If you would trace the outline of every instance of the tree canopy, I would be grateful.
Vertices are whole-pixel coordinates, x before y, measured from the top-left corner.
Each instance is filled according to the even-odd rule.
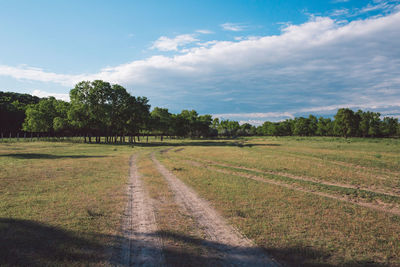
[[[150,106],[146,97],[134,97],[123,86],[99,80],[93,81],[82,81],[70,90],[70,103],[52,97],[40,99],[27,94],[7,93],[0,92],[0,132],[17,132],[21,130],[27,132],[44,133],[52,135],[79,135],[91,138],[96,136],[96,141],[100,142],[100,136],[110,137],[123,136],[135,136],[141,134],[164,135],[195,138],[206,137],[230,137],[260,135],[275,136],[288,136],[292,135],[305,136],[377,137],[394,137],[400,135],[400,126],[397,118],[387,117],[382,118],[380,113],[360,110],[356,112],[347,108],[339,109],[333,119],[313,116],[293,118],[278,122],[267,121],[257,127],[248,123],[241,124],[236,121],[215,119],[210,115],[200,115],[194,110],[184,110],[176,114],[170,113],[168,109],[156,107],[150,112]]]

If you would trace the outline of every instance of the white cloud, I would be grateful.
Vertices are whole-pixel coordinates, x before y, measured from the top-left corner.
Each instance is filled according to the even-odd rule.
[[[205,34],[211,34],[215,33],[209,30],[199,29],[201,30],[196,30],[196,33]]]
[[[160,38],[153,43],[152,49],[157,49],[161,51],[177,51],[179,47],[195,42],[200,40],[195,38],[193,34],[182,34],[184,35],[179,35],[174,38],[169,38],[165,36],[160,37]]]
[[[158,55],[116,66],[102,69],[98,73],[70,75],[58,74],[40,69],[23,66],[13,67],[0,65],[0,75],[29,80],[58,83],[69,87],[81,80],[101,79],[133,88],[136,95],[146,95],[157,105],[177,106],[179,108],[192,107],[200,111],[225,114],[246,113],[257,110],[261,113],[250,113],[250,117],[275,111],[282,114],[286,111],[295,116],[297,111],[319,112],[323,109],[341,107],[340,103],[350,103],[355,107],[384,107],[383,103],[389,103],[393,107],[400,107],[400,14],[399,12],[379,17],[356,20],[344,24],[328,17],[315,17],[303,24],[285,26],[279,35],[255,37],[234,41],[213,41],[206,44],[197,41],[193,35],[177,38],[160,38],[154,48],[175,51],[185,44],[194,42],[195,46],[171,56]],[[225,102],[220,99],[232,99]]]
[[[224,118],[259,118],[257,119],[264,118],[278,118],[283,117],[294,118],[293,114],[292,114],[288,112],[268,112],[266,113],[235,113],[217,114],[213,114],[213,117]]]
[[[344,16],[349,14],[350,13],[349,9],[345,8],[341,9],[338,9],[334,10],[331,14],[331,16],[337,17],[338,16]]]
[[[373,0],[372,3],[368,3],[365,7],[349,9],[345,8],[334,10],[330,13],[331,16],[338,17],[355,17],[361,15],[363,15],[374,12],[379,12],[378,17],[387,14],[394,12],[399,11],[399,5],[400,1],[398,0]]]
[[[13,77],[13,78],[17,79],[30,80],[44,82],[52,82],[68,86],[77,82],[84,79],[85,75],[75,75],[57,74],[52,72],[48,72],[40,68],[30,67],[23,65],[17,67],[13,67],[4,65],[0,65],[0,75]]]
[[[242,24],[236,23],[230,23],[228,22],[220,25],[222,29],[228,31],[232,31],[236,32],[245,30],[248,27]]]
[[[69,102],[70,98],[69,99],[69,94],[58,93],[54,93],[38,90],[33,90],[31,94],[33,95],[41,98],[53,96],[54,97],[57,99]]]

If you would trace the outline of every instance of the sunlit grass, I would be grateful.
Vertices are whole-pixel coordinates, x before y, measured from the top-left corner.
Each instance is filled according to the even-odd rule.
[[[338,147],[348,143],[343,139],[335,140],[314,138],[297,140],[293,138],[262,138],[243,141],[232,141],[232,145],[219,144],[200,146],[186,146],[182,148],[173,149],[159,157],[178,177],[191,186],[210,202],[226,217],[245,234],[267,249],[274,256],[289,263],[307,265],[319,265],[323,264],[356,266],[375,265],[400,265],[400,259],[400,217],[392,214],[325,197],[310,193],[290,189],[277,185],[264,183],[235,175],[235,172],[251,174],[253,172],[234,168],[239,167],[255,168],[266,171],[271,170],[306,176],[324,181],[362,185],[366,187],[395,192],[399,178],[396,173],[398,147],[387,146],[384,139],[377,142],[357,140],[349,144],[354,153],[345,153]],[[398,202],[398,199],[376,193],[330,186],[322,186],[316,183],[294,181],[287,178],[265,174],[265,178],[272,179],[302,187],[312,191],[333,194],[375,203],[375,199]],[[212,161],[229,164],[233,167],[219,167],[233,172],[230,174],[220,173],[200,165],[192,164],[188,159],[199,159],[203,162]],[[368,164],[377,153],[383,155],[390,154],[385,164]],[[343,167],[335,162],[355,164]],[[339,156],[326,158],[326,155],[335,155],[336,151]],[[397,140],[390,141],[393,145],[398,146]]]
[[[189,157],[227,163],[239,167],[247,167],[267,171],[285,172],[296,175],[306,176],[324,181],[348,184],[389,192],[399,192],[400,178],[400,145],[396,140],[377,140],[382,143],[370,143],[367,139],[365,144],[359,140],[353,143],[343,143],[350,146],[352,150],[344,151],[336,146],[342,146],[342,142],[321,138],[321,140],[313,138],[309,140],[297,141],[293,138],[268,138],[243,142],[242,146],[226,146],[202,147],[192,146],[178,152],[183,157]],[[390,146],[386,145],[388,141],[393,143]],[[376,159],[376,154],[383,155]]]
[[[0,205],[1,243],[8,245],[0,253],[3,259],[8,258],[8,263],[14,262],[18,265],[30,265],[34,263],[41,265],[50,265],[65,264],[70,265],[103,264],[111,252],[106,250],[114,241],[114,237],[118,234],[121,216],[125,200],[125,187],[129,167],[128,160],[132,149],[128,147],[120,147],[63,143],[33,142],[31,143],[18,143],[0,144]],[[17,255],[27,253],[20,248],[26,246],[23,241],[25,233],[31,232],[31,228],[38,229],[34,243],[29,244],[32,251],[25,258]],[[41,248],[52,242],[57,251],[58,256],[51,258],[40,254]],[[81,247],[70,240],[79,240],[86,245]],[[58,234],[47,235],[49,231]],[[14,230],[19,233],[12,236]],[[24,242],[29,243],[29,239]]]

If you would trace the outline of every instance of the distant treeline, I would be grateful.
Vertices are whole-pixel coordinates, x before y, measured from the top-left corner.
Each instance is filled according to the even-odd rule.
[[[339,109],[333,120],[322,117],[318,118],[312,115],[306,118],[300,117],[279,122],[271,122],[267,121],[262,125],[257,127],[246,123],[241,125],[236,121],[213,119],[211,115],[200,115],[194,110],[184,110],[178,114],[172,114],[165,108],[154,108],[150,113],[150,106],[146,97],[136,97],[129,94],[126,89],[119,85],[97,80],[92,82],[86,81],[80,82],[70,92],[70,103],[52,97],[40,99],[27,94],[9,93],[0,92],[0,133],[5,136],[9,134],[14,135],[22,131],[26,133],[44,134],[48,136],[82,136],[91,143],[93,137],[97,143],[101,141],[100,136],[107,142],[116,142],[118,136],[128,136],[130,142],[135,141],[134,136],[148,135],[187,137],[211,137],[262,136],[288,136],[292,135],[305,136],[379,137],[395,137],[400,135],[400,126],[397,118],[387,117],[381,119],[380,113],[359,111],[355,112],[346,108]]]

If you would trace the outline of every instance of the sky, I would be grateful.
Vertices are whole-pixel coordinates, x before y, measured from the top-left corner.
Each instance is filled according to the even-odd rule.
[[[310,114],[327,117],[334,115],[338,108],[345,107],[379,112],[384,116],[400,117],[400,0],[232,0],[109,1],[91,0],[84,1],[0,0],[0,90],[34,94],[41,97],[51,96],[68,101],[68,93],[78,81],[99,79],[122,85],[133,95],[149,97],[152,107],[165,107],[175,114],[184,109],[194,109],[200,114],[211,114],[215,117],[260,125],[264,120],[277,121]]]

